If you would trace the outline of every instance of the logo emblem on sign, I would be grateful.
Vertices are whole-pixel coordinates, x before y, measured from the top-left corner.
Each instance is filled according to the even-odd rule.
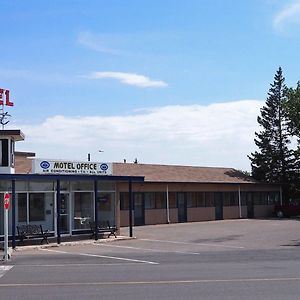
[[[108,169],[108,165],[104,163],[100,165],[100,169],[103,171],[107,171]]]
[[[50,167],[50,163],[47,161],[42,161],[40,164],[41,168],[46,169],[48,169]]]

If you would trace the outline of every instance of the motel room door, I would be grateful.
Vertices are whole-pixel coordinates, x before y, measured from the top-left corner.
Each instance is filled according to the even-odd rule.
[[[178,193],[177,196],[178,214],[178,223],[187,222],[187,201],[184,193],[180,192],[182,193]]]
[[[248,192],[246,195],[247,211],[247,218],[254,218],[254,203],[252,195],[252,193]]]
[[[214,194],[215,210],[215,220],[223,220],[223,193],[219,192],[215,192]]]
[[[143,194],[141,193],[134,193],[134,225],[136,226],[145,225],[145,211],[143,198]]]

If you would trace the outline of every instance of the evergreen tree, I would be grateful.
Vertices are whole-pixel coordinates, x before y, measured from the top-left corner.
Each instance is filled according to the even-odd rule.
[[[294,159],[293,158],[293,152],[288,146],[290,142],[288,128],[287,116],[284,107],[284,103],[286,95],[287,89],[285,85],[281,67],[280,67],[276,73],[274,79],[269,90],[265,105],[261,110],[261,115],[256,118],[261,128],[261,132],[255,133],[255,143],[260,151],[256,151],[249,156],[248,156],[251,161],[252,174],[255,179],[269,183],[275,183],[282,184],[284,200],[287,201],[290,195]]]
[[[300,192],[300,81],[299,81],[296,88],[295,89],[291,88],[288,89],[287,94],[285,105],[285,107],[289,121],[289,127],[292,134],[297,138],[298,142],[298,146],[296,150],[294,151],[295,159],[295,168],[294,179],[295,191],[299,196]]]
[[[291,88],[288,89],[286,95],[287,95],[285,105],[288,117],[290,121],[289,125],[292,133],[298,137],[299,140],[300,138],[300,81],[299,81],[296,88],[295,89]]]

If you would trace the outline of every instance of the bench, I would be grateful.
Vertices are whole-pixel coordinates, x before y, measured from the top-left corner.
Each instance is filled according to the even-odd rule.
[[[47,230],[43,230],[42,225],[20,225],[18,226],[17,227],[18,235],[20,239],[21,242],[23,243],[25,239],[27,239],[42,238],[41,243],[42,245],[45,240],[48,245],[49,243],[48,239],[49,235],[49,231]]]
[[[116,239],[117,236],[116,235],[117,227],[115,226],[111,226],[109,221],[104,221],[106,222],[102,222],[98,223],[97,230],[98,234],[99,234],[103,235],[107,233],[108,234],[108,238],[112,235],[114,235]],[[89,222],[92,234],[91,238],[95,237],[96,232],[96,228],[94,220],[93,222]]]

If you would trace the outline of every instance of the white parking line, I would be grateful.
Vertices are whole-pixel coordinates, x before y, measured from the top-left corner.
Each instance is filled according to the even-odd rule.
[[[45,268],[54,267],[83,267],[90,266],[94,267],[101,266],[124,266],[124,263],[95,263],[91,264],[89,263],[85,263],[71,264],[68,263],[64,264],[21,264],[14,267],[47,267]],[[129,262],[125,264],[128,265],[136,265],[136,262]]]
[[[155,242],[168,243],[177,244],[181,244],[197,246],[204,246],[213,247],[228,248],[239,249],[243,249],[246,248],[241,246],[223,245],[217,244],[199,243],[182,242],[174,241],[163,240],[147,239],[137,239],[143,241]]]
[[[111,245],[101,244],[97,244],[97,246],[111,247],[116,248],[132,249],[135,250],[141,250],[153,252],[158,252],[175,253],[191,255],[201,255],[201,253],[193,252],[180,251],[170,250],[172,251],[166,250],[161,250],[148,248],[144,248],[128,246],[123,246]]]
[[[42,251],[46,251],[50,252],[66,254],[73,255],[77,255],[91,257],[103,258],[119,260],[133,262],[139,263],[143,263],[155,265],[157,265],[160,263],[149,261],[141,260],[125,258],[120,257],[108,256],[94,254],[84,253],[80,253],[63,251],[47,249],[41,249]]]

